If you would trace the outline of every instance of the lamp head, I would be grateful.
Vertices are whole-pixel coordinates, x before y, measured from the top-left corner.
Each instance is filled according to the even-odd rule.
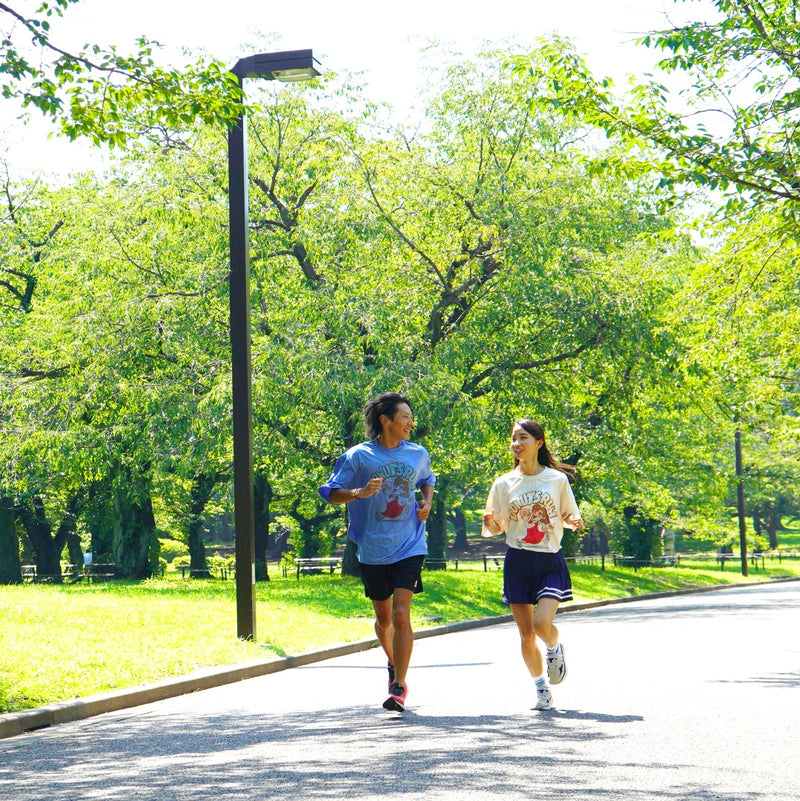
[[[319,63],[314,57],[311,49],[302,50],[286,51],[258,54],[240,59],[230,72],[241,78],[261,77],[270,80],[278,80],[286,82],[294,82],[311,79],[320,75],[318,68]]]

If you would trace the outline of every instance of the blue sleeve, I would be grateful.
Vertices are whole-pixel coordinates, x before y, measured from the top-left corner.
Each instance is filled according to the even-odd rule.
[[[350,452],[346,452],[337,459],[333,472],[327,482],[319,488],[319,494],[326,502],[330,502],[330,494],[333,489],[340,488],[348,488],[352,485],[355,474],[355,468],[353,461],[350,457]]]
[[[420,464],[419,473],[419,477],[416,484],[417,489],[425,485],[435,486],[436,482],[436,477],[432,472],[431,464],[429,456],[426,451],[424,463]]]

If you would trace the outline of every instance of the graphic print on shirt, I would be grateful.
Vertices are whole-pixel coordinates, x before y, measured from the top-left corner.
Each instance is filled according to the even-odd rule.
[[[523,543],[534,544],[538,545],[546,541],[549,536],[554,534],[554,527],[551,523],[551,518],[558,518],[558,512],[552,497],[544,490],[532,490],[512,499],[509,505],[509,522],[514,523],[519,523],[524,526],[524,536],[518,536],[518,543],[523,547]]]
[[[376,514],[376,518],[381,521],[389,522],[402,520],[406,515],[407,510],[415,506],[415,469],[398,461],[383,466],[371,476],[384,478],[379,497],[384,501],[383,509]]]

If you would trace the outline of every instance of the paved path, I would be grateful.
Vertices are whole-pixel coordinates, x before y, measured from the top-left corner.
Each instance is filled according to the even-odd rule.
[[[794,582],[640,601],[559,615],[570,675],[554,692],[557,711],[533,712],[534,693],[519,656],[516,629],[505,624],[421,640],[416,645],[410,679],[409,711],[402,716],[380,710],[386,678],[380,651],[373,650],[0,741],[0,798],[61,800],[316,799],[435,801],[442,799],[576,799],[778,801],[800,800],[800,583]]]

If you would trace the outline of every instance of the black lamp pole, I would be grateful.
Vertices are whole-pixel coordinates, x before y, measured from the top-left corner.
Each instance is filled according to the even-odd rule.
[[[229,130],[228,143],[229,176],[230,274],[229,281],[232,366],[234,509],[236,568],[237,636],[249,640],[255,638],[255,577],[251,348],[250,319],[248,178],[246,117],[243,113]],[[238,79],[241,87],[246,77],[260,77],[271,80],[295,81],[309,79],[319,75],[311,49],[253,55],[238,61],[231,71]]]

